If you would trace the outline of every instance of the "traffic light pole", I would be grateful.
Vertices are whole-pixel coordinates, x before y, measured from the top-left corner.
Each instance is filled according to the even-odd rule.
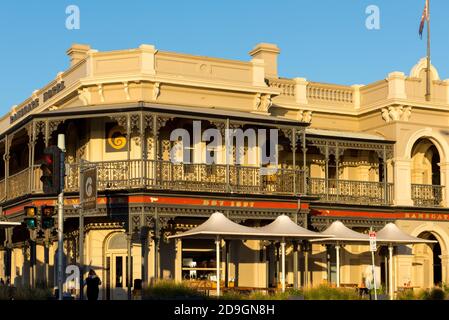
[[[63,256],[64,252],[63,245],[63,239],[64,217],[63,213],[64,199],[64,175],[61,175],[62,180],[60,185],[62,186],[61,191],[58,196],[58,278],[57,276],[58,282],[58,299],[62,301],[63,295]],[[62,151],[61,156],[61,173],[63,172],[65,163],[64,159],[65,151],[65,138],[63,134],[58,134],[58,148]]]
[[[80,279],[80,300],[84,300],[84,283],[83,279],[84,275],[84,214],[82,204],[81,202],[80,206],[79,227],[79,257]]]

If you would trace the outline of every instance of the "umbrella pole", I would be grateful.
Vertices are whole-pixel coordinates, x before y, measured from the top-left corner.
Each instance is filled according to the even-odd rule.
[[[218,236],[215,242],[216,246],[216,283],[217,287],[216,289],[217,299],[220,295],[220,240]]]
[[[393,284],[393,246],[390,244],[388,248],[389,252],[389,290],[390,300],[393,300],[394,291]]]
[[[340,287],[340,246],[338,243],[335,247],[336,253],[336,276],[337,288]]]
[[[281,279],[282,283],[282,292],[285,292],[285,278],[286,280],[285,271],[285,248],[286,244],[284,238],[282,242],[281,242],[282,260],[282,275]]]

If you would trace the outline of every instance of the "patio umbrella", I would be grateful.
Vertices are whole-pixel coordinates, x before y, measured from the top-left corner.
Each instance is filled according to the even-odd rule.
[[[217,296],[220,296],[220,243],[222,239],[263,239],[267,237],[263,232],[254,228],[244,226],[236,223],[227,218],[225,215],[219,212],[215,212],[202,224],[186,232],[168,237],[169,238],[188,238],[211,239],[215,239],[216,249],[216,270]]]
[[[281,281],[282,287],[282,291],[285,292],[285,253],[286,239],[307,239],[326,238],[330,237],[327,235],[323,235],[319,233],[308,230],[299,226],[286,215],[281,215],[272,222],[266,226],[257,228],[260,231],[267,235],[267,237],[279,238],[281,239],[282,271],[282,276]]]
[[[393,223],[389,223],[377,233],[377,242],[388,246],[389,254],[389,291],[390,299],[393,299],[394,292],[393,279],[393,246],[396,245],[421,244],[422,243],[435,243],[438,241],[431,240],[427,240],[411,236],[400,229]]]
[[[358,243],[363,244],[369,244],[369,236],[352,230],[347,227],[340,221],[335,221],[325,230],[320,234],[328,236],[324,239],[311,240],[311,242],[331,243],[335,243],[336,257],[337,281],[337,287],[340,287],[340,245],[346,243],[350,243],[354,244]]]

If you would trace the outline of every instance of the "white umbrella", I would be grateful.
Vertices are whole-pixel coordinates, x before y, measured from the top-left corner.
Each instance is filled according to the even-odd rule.
[[[369,243],[369,236],[352,230],[347,227],[340,221],[335,221],[325,230],[320,234],[328,236],[324,239],[311,240],[311,242],[336,243],[335,247],[336,251],[336,258],[337,280],[337,287],[340,287],[340,244],[345,243],[360,243],[365,244]]]
[[[216,270],[217,296],[220,296],[220,243],[221,239],[263,239],[264,235],[261,231],[235,223],[229,219],[223,214],[219,212],[215,212],[202,224],[192,229],[180,234],[170,236],[167,238],[184,238],[188,237],[192,238],[215,239],[216,249]]]
[[[396,245],[417,244],[422,243],[435,243],[438,241],[431,240],[427,240],[411,236],[400,229],[393,223],[389,223],[377,233],[376,240],[379,243],[388,245],[389,253],[389,291],[390,299],[393,299],[394,292],[393,279],[393,246]]]
[[[275,237],[281,236],[281,244],[282,266],[282,276],[281,281],[282,287],[282,291],[285,292],[285,253],[286,239],[309,239],[324,238],[328,238],[328,235],[323,235],[319,233],[311,231],[302,227],[298,225],[287,216],[282,214],[269,224],[263,227],[256,228],[266,234],[269,238],[269,235],[275,235]]]

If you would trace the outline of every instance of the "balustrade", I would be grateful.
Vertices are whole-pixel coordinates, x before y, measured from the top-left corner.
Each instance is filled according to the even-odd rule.
[[[443,191],[444,187],[439,185],[412,184],[412,199],[415,206],[422,207],[438,207],[442,206],[443,196]]]

